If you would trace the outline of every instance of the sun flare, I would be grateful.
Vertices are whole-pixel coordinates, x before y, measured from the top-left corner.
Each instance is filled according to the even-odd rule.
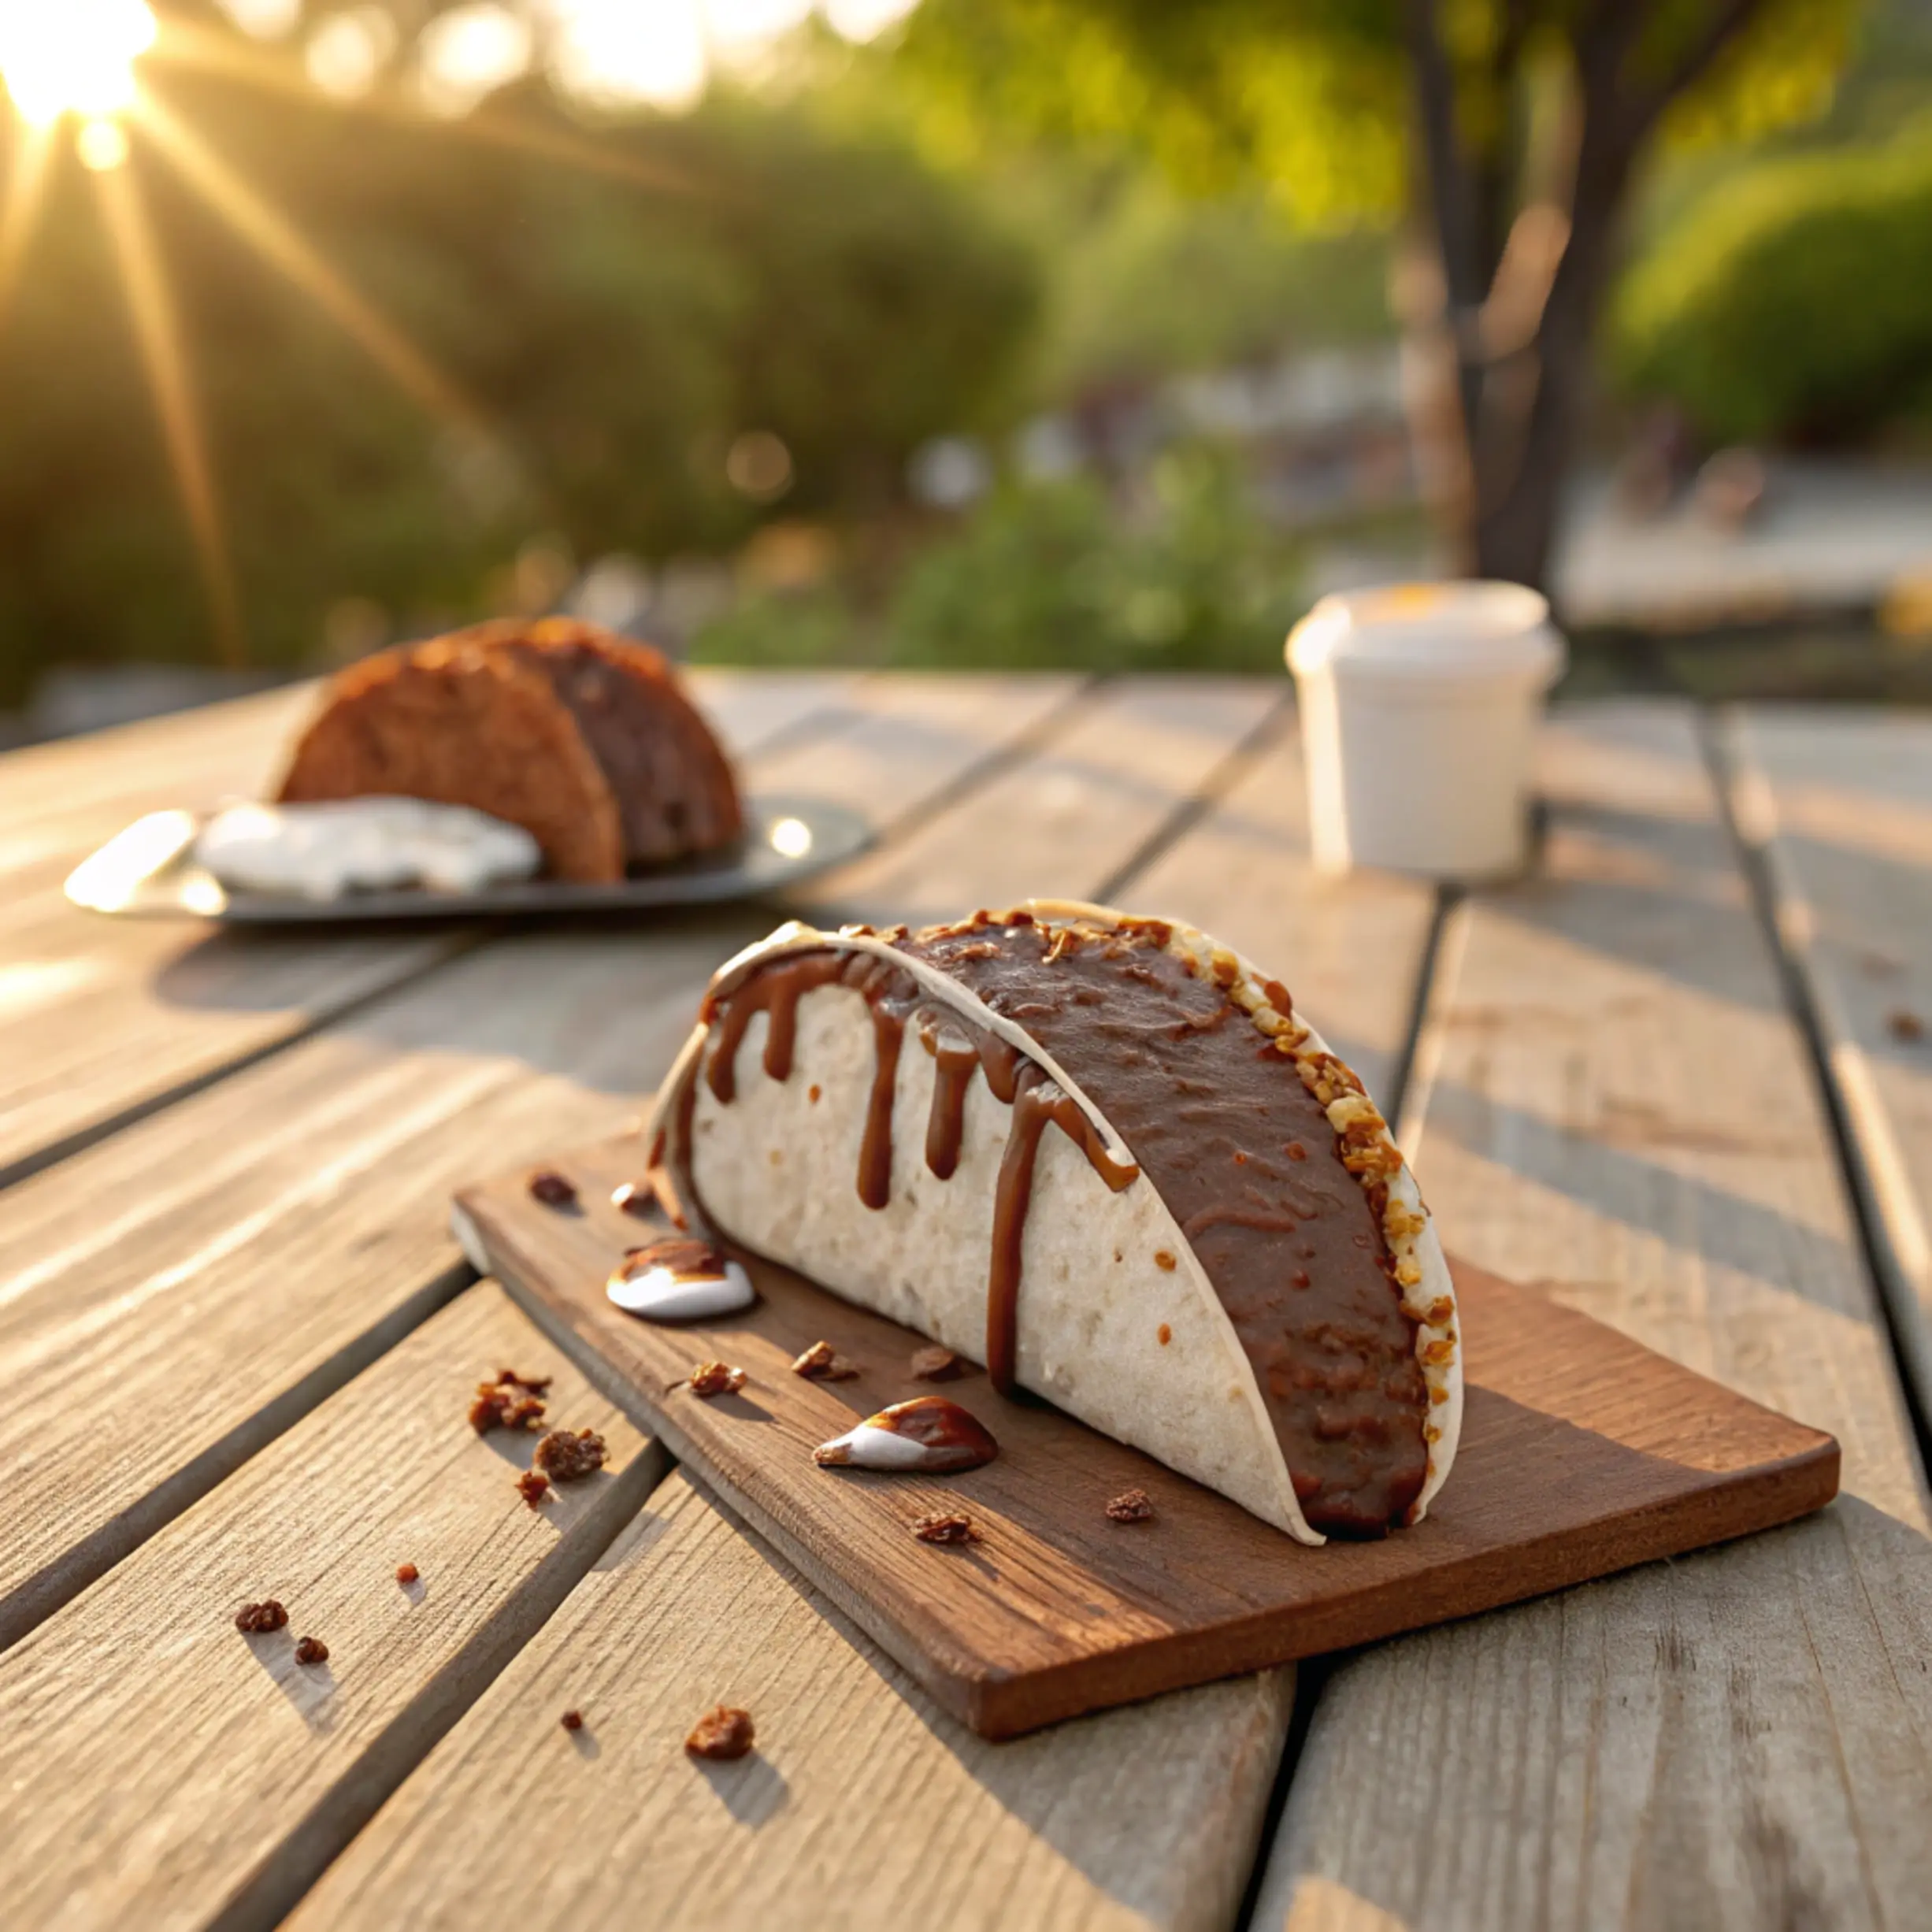
[[[93,119],[113,115],[132,106],[136,95],[134,63],[156,40],[158,22],[145,0],[0,0],[0,78],[17,112],[31,124],[44,127],[70,111]]]

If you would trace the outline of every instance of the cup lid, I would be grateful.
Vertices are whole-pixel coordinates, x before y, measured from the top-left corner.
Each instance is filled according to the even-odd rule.
[[[1298,675],[1334,668],[1414,677],[1533,677],[1551,683],[1561,669],[1563,642],[1550,624],[1548,599],[1533,589],[1512,583],[1481,580],[1404,584],[1334,593],[1322,598],[1289,634],[1286,654],[1289,667]]]

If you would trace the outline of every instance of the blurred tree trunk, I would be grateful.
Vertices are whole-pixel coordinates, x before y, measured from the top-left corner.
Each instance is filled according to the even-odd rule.
[[[1655,72],[1637,72],[1636,54],[1666,0],[1598,0],[1576,32],[1560,139],[1534,180],[1516,130],[1531,76],[1530,0],[1505,0],[1485,72],[1454,65],[1441,36],[1441,0],[1405,0],[1418,140],[1418,243],[1433,257],[1433,273],[1411,258],[1398,277],[1398,306],[1409,333],[1409,388],[1423,485],[1461,573],[1546,587],[1561,502],[1587,401],[1592,353],[1636,165],[1663,112],[1760,11],[1763,0],[1711,0],[1673,63]]]

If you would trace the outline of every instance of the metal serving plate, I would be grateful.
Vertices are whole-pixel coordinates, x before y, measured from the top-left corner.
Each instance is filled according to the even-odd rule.
[[[612,884],[578,884],[539,880],[498,884],[473,893],[436,892],[421,888],[356,892],[327,900],[231,892],[191,857],[191,847],[207,815],[184,810],[158,811],[136,821],[83,861],[65,881],[65,896],[77,907],[117,916],[196,918],[230,925],[290,925],[509,915],[540,917],[598,911],[627,911],[721,903],[770,893],[855,856],[871,841],[871,828],[862,816],[839,803],[787,794],[747,799],[746,836],[732,848],[639,873]]]

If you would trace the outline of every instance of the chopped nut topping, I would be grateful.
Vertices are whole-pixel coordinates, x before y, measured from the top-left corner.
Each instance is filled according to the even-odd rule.
[[[912,1526],[914,1534],[921,1541],[932,1544],[958,1544],[981,1541],[981,1536],[969,1515],[957,1512],[938,1512],[922,1516]]]
[[[234,1620],[236,1629],[246,1633],[265,1633],[280,1630],[286,1626],[289,1619],[284,1606],[278,1600],[269,1599],[261,1602],[246,1604],[236,1615]]]
[[[699,1720],[685,1741],[685,1750],[694,1756],[714,1760],[731,1760],[744,1757],[754,1748],[755,1726],[749,1713],[741,1709],[719,1705]]]
[[[551,1485],[548,1478],[535,1469],[525,1472],[519,1477],[515,1486],[528,1507],[534,1510],[542,1504],[549,1493]]]
[[[580,1481],[603,1467],[608,1457],[606,1441],[595,1431],[586,1428],[573,1433],[567,1430],[551,1432],[540,1440],[534,1453],[536,1467],[556,1483]]]
[[[1157,1266],[1163,1271],[1173,1271],[1177,1267],[1177,1259],[1174,1253],[1163,1248],[1156,1250],[1153,1258]]]
[[[573,1733],[582,1730],[584,1722],[581,1712],[575,1709],[570,1709],[563,1713],[560,1721],[563,1728],[567,1731]]]
[[[399,1585],[406,1585],[414,1583],[418,1580],[420,1573],[417,1566],[412,1563],[406,1562],[397,1567],[395,1572],[395,1579]]]
[[[791,1364],[792,1371],[803,1378],[813,1380],[837,1381],[854,1378],[859,1370],[847,1359],[836,1354],[829,1343],[821,1339],[798,1355]]]
[[[721,1394],[736,1392],[744,1387],[747,1378],[745,1370],[718,1361],[698,1364],[692,1371],[686,1385],[693,1394],[707,1400]]]
[[[944,1381],[956,1379],[970,1372],[970,1364],[951,1350],[936,1345],[916,1350],[910,1360],[912,1378],[932,1381]]]
[[[1144,1489],[1135,1488],[1125,1491],[1110,1500],[1105,1506],[1105,1513],[1110,1519],[1120,1523],[1130,1523],[1150,1520],[1155,1515],[1154,1505]]]
[[[300,1665],[313,1665],[326,1662],[329,1656],[328,1648],[322,1640],[311,1636],[305,1636],[297,1640],[294,1652],[295,1661]]]
[[[528,1191],[532,1197],[544,1205],[561,1208],[575,1205],[579,1199],[577,1187],[565,1176],[552,1170],[540,1170],[531,1174],[527,1183]]]

